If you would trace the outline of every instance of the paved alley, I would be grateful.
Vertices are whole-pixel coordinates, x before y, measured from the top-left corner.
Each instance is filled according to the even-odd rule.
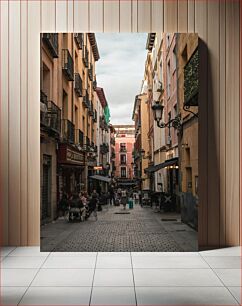
[[[63,219],[59,219],[52,223],[42,226],[41,233],[41,251],[71,251],[88,252],[92,251],[107,252],[158,252],[193,251],[197,251],[197,232],[180,222],[179,215],[173,214],[162,214],[149,207],[141,207],[137,204],[132,210],[126,209],[124,211],[122,207],[104,206],[103,211],[98,213],[98,221],[92,216],[87,221],[79,223],[69,223]]]

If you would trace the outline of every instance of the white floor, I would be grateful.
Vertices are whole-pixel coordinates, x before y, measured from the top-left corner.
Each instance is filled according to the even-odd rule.
[[[1,273],[1,298],[0,305],[129,305],[182,305],[240,305],[241,281],[241,266],[240,247],[236,247],[195,253],[58,253],[41,253],[38,247],[20,247],[16,248],[6,247],[1,249],[0,257]]]

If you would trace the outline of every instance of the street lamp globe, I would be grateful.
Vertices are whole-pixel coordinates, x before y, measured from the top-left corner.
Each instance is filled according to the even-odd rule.
[[[160,121],[162,118],[163,110],[164,106],[160,104],[158,103],[160,102],[155,102],[155,103],[152,107],[154,119],[156,121]]]

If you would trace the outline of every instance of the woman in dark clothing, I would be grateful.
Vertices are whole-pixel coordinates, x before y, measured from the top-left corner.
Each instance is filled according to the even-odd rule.
[[[66,215],[65,214],[68,209],[69,203],[67,196],[67,195],[68,194],[64,193],[59,203],[59,212],[60,216]]]
[[[98,196],[96,192],[96,190],[94,190],[92,194],[88,205],[90,210],[90,212],[89,216],[93,213],[94,216],[97,221],[97,208],[98,200]]]

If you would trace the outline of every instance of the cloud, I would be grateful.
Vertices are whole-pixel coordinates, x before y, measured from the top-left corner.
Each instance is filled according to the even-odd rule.
[[[96,67],[97,80],[98,86],[103,87],[110,108],[111,118],[111,122],[114,124],[128,124],[132,123],[132,114],[135,97],[140,91],[141,84],[144,74],[144,65],[147,54],[146,45],[147,34],[141,33],[130,34],[122,33],[113,34],[105,33],[97,33],[96,37],[100,55],[100,60],[97,62]]]

